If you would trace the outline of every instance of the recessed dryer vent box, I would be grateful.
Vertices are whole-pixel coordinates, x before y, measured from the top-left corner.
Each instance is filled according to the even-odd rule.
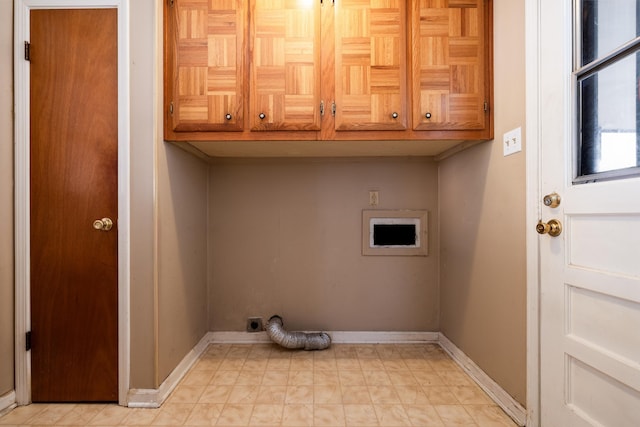
[[[364,210],[362,221],[362,255],[407,256],[428,256],[428,250],[428,212],[424,210]]]

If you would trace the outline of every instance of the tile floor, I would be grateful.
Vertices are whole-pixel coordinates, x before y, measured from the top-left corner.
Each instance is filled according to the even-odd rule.
[[[286,350],[272,344],[230,345],[213,344],[209,346],[162,407],[158,409],[134,409],[111,405],[71,404],[35,404],[17,408],[0,419],[0,426],[140,426],[153,425],[176,426],[366,426],[479,426],[516,426],[437,344],[393,345],[334,345],[328,350],[312,352]]]

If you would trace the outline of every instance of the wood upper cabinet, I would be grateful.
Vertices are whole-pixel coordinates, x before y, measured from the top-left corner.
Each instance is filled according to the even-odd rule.
[[[165,139],[177,141],[336,140],[441,140],[446,141],[485,140],[493,138],[492,95],[492,0],[165,0]]]
[[[487,111],[490,106],[490,46],[487,31],[489,20],[485,0],[420,0],[412,2],[413,58],[413,129],[418,130],[483,130],[489,127],[490,116]]]
[[[398,130],[405,129],[407,125],[407,51],[406,0],[341,0],[335,3],[335,89],[336,109],[335,126],[336,130]]]
[[[244,128],[243,107],[244,98],[243,91],[245,68],[245,0],[182,0],[174,2],[165,15],[165,41],[167,48],[165,52],[165,92],[169,96],[166,120],[169,133],[177,132],[210,131],[240,131]]]
[[[251,2],[250,21],[250,113],[250,130],[320,130],[320,7],[320,1],[271,0],[255,0]]]

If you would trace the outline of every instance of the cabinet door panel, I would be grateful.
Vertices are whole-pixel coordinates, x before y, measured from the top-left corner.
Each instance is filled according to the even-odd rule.
[[[488,114],[485,110],[485,102],[489,102],[486,91],[487,47],[484,22],[485,17],[483,0],[419,0],[414,3],[413,18],[413,84],[415,100],[413,111],[414,130],[484,130]]]
[[[244,21],[246,17],[246,6],[244,0],[225,0],[219,1],[197,0],[176,0],[173,7],[168,10],[170,23],[174,28],[169,31],[174,38],[172,42],[175,47],[170,53],[173,59],[167,79],[173,79],[170,87],[171,117],[172,131],[177,132],[202,131],[238,131],[243,129],[243,95],[245,38],[244,33]]]
[[[335,4],[335,50],[336,130],[401,130],[407,127],[406,106],[407,102],[406,79],[406,2],[398,0],[343,0]]]
[[[251,59],[250,86],[250,130],[320,130],[320,17],[319,2],[286,0],[257,0],[251,2],[251,34],[250,53]]]

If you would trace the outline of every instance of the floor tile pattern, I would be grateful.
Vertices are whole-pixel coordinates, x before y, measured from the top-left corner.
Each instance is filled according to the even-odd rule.
[[[272,344],[234,345],[225,344],[211,344],[160,409],[136,409],[100,404],[35,404],[17,408],[0,418],[0,426],[217,426],[288,426],[292,427],[315,426],[416,426],[429,427],[460,426],[491,427],[516,426],[437,344],[378,345],[334,345],[327,350],[311,352],[286,350]]]

